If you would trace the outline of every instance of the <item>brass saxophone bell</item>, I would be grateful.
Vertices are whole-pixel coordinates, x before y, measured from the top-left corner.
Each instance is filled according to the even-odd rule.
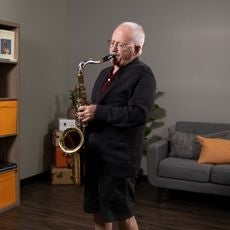
[[[60,137],[59,144],[60,147],[65,153],[70,154],[78,151],[82,146],[84,142],[84,136],[81,130],[77,127],[73,127],[69,128],[68,127],[65,131],[64,129],[62,136]]]

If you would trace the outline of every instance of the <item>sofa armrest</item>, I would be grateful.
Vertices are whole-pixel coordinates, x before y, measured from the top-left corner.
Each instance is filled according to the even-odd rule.
[[[156,185],[156,181],[158,168],[158,165],[160,161],[168,156],[169,149],[168,144],[168,140],[166,139],[162,139],[149,145],[148,149],[147,150],[147,174],[149,182],[153,185]]]

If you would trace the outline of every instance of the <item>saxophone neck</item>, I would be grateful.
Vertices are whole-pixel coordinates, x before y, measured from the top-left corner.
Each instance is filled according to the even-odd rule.
[[[99,60],[95,60],[91,59],[91,58],[85,61],[80,62],[78,66],[78,69],[79,73],[82,73],[86,65],[91,64],[100,64],[104,62],[106,62],[115,57],[116,56],[112,54],[108,54],[110,55],[107,55]]]
[[[101,62],[100,61],[96,61],[92,59],[88,59],[88,60],[80,62],[78,66],[79,71],[82,72],[83,72],[84,69],[86,65],[91,64],[100,64]]]

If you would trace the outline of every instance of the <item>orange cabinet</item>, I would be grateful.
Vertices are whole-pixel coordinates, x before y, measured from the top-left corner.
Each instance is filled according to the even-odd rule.
[[[17,132],[17,100],[3,100],[1,101],[0,102],[0,135],[7,135],[16,134]]]
[[[11,170],[13,171],[5,171],[1,173],[0,174],[0,208],[6,208],[16,203],[17,195],[16,176],[16,170]]]

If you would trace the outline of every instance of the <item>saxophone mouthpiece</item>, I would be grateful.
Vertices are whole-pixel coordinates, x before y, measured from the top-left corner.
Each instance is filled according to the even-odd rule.
[[[113,54],[108,54],[110,55],[106,55],[106,56],[102,58],[102,62],[106,62],[115,57],[115,55]]]

